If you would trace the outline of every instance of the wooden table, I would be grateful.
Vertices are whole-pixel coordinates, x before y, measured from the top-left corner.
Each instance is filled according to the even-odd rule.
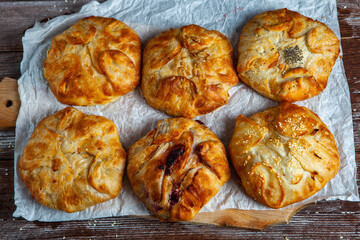
[[[293,239],[305,238],[316,239],[322,238],[337,239],[360,239],[360,203],[343,201],[319,202],[315,205],[310,206],[297,213],[287,225],[278,225],[259,231],[203,225],[197,225],[177,223],[166,223],[152,220],[130,217],[103,218],[94,220],[51,223],[39,222],[29,222],[21,218],[13,218],[11,214],[15,211],[14,198],[14,169],[13,165],[14,155],[15,128],[2,128],[0,134],[0,239],[7,239],[93,239],[115,238],[122,239],[191,239],[195,238],[212,239]],[[56,16],[76,12],[89,0],[39,1],[9,1],[0,1],[0,79],[7,76],[16,79],[20,78],[20,63],[22,59],[22,47],[21,38],[25,30],[30,27],[37,21],[45,21]],[[338,11],[341,30],[341,41],[343,49],[343,59],[350,88],[353,115],[357,168],[357,178],[360,179],[360,39],[360,0],[338,0]]]

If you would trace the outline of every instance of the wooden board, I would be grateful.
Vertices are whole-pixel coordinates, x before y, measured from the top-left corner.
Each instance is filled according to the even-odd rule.
[[[16,125],[16,121],[19,109],[20,109],[20,100],[18,90],[17,80],[5,77],[5,78],[0,81],[0,127],[13,127]]]
[[[242,228],[262,230],[268,227],[280,224],[288,224],[293,216],[299,211],[303,209],[310,204],[305,204],[307,205],[302,205],[295,208],[271,210],[248,210],[230,209],[211,212],[198,213],[190,222],[194,223],[207,224],[213,224],[219,226],[223,226],[238,227]]]
[[[230,209],[211,212],[199,213],[190,222],[194,224],[211,224],[219,226],[227,226],[261,230],[267,227],[279,224],[289,223],[290,219],[300,210],[308,205],[301,205],[299,207],[281,210],[248,210]],[[1,104],[0,109],[0,127],[12,127],[16,125],[16,120],[20,106],[20,100],[18,90],[17,80],[6,77],[0,82],[0,100]],[[136,217],[155,218],[151,216],[138,216]]]
[[[296,207],[287,209],[261,210],[247,210],[231,209],[221,210],[213,212],[202,212],[197,214],[192,220],[188,221],[180,222],[182,223],[215,225],[221,227],[234,227],[246,229],[263,230],[268,227],[281,224],[288,224],[293,216],[299,211],[312,204],[313,203],[309,203]],[[143,218],[147,219],[158,220],[154,216],[148,215],[132,215],[131,217]]]

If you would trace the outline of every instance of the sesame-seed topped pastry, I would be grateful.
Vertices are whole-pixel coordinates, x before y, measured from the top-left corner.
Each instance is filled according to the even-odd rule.
[[[282,103],[277,106],[255,114],[248,118],[242,115],[238,116],[233,134],[228,148],[230,157],[234,167],[241,180],[243,186],[248,194],[261,203],[273,208],[280,208],[305,199],[311,196],[323,188],[338,172],[340,165],[339,155],[333,135],[317,115],[307,108],[288,103]]]
[[[237,67],[238,74],[241,80],[256,91],[266,97],[279,102],[293,102],[307,99],[321,93],[327,85],[328,78],[338,56],[340,51],[339,40],[330,28],[324,24],[295,12],[285,9],[280,9],[275,11],[268,11],[256,16],[247,23],[241,33],[238,48],[239,59]]]

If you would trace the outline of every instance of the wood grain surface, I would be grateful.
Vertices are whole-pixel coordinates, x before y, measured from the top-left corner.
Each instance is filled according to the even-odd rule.
[[[0,78],[0,127],[15,127],[16,125],[17,116],[20,108],[21,102],[18,91],[18,86],[17,81],[18,80],[6,77],[1,80]]]
[[[1,128],[0,134],[0,239],[124,239],[261,239],[360,239],[360,203],[343,201],[321,202],[306,208],[297,213],[288,224],[273,226],[260,232],[245,229],[178,223],[167,223],[156,220],[133,217],[118,217],[94,219],[85,221],[77,221],[50,223],[38,222],[29,222],[21,218],[13,218],[12,214],[15,209],[14,202],[13,180],[14,176],[13,160],[15,133],[14,128]],[[9,77],[16,79],[20,77],[20,64],[22,57],[22,51],[21,38],[25,30],[30,27],[37,21],[45,21],[53,17],[78,11],[89,0],[37,1],[11,1],[0,1],[0,78]],[[359,71],[360,61],[360,0],[338,0],[338,14],[342,36],[343,60],[350,89],[353,114],[354,134],[356,153],[358,186],[360,177],[360,77]]]

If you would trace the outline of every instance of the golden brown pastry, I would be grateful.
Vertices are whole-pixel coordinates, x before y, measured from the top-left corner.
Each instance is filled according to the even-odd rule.
[[[212,30],[210,31],[196,25],[189,25],[175,29],[171,29],[162,33],[149,41],[147,43],[143,53],[142,90],[144,96],[149,105],[171,115],[192,118],[199,115],[206,114],[224,105],[228,102],[228,90],[239,82],[236,73],[233,63],[233,49],[228,39],[224,35],[217,31]]]
[[[304,100],[319,94],[326,87],[328,78],[339,53],[339,40],[330,28],[322,23],[306,17],[298,13],[285,9],[265,12],[254,17],[251,21],[247,23],[241,33],[238,47],[239,59],[237,69],[240,79],[246,84],[261,94],[269,98],[279,102],[285,101],[290,102]]]
[[[122,188],[122,181],[126,160],[126,154],[121,145],[117,129],[114,123],[105,117],[91,115],[87,115],[71,107],[68,107],[44,119],[38,124],[25,148],[18,164],[20,175],[22,180],[30,192],[31,196],[40,203],[48,207],[69,212],[80,211],[94,205],[116,197]]]
[[[332,134],[318,116],[309,109],[289,103],[281,103],[277,107],[271,108],[247,118],[241,115],[237,118],[235,127],[228,150],[234,167],[247,193],[258,201],[272,208],[280,208],[305,199],[313,195],[321,189],[337,174],[340,164],[336,143]]]
[[[215,196],[225,182],[230,179],[231,173],[229,168],[225,149],[223,145],[213,132],[203,125],[187,118],[173,118],[159,121],[156,128],[134,144],[129,150],[128,155],[127,175],[135,193],[154,214],[154,215],[163,220],[172,221],[180,221],[192,219],[197,213],[211,198]]]
[[[44,76],[48,81],[51,89],[58,101],[64,104],[77,105],[90,105],[103,104],[117,100],[121,96],[131,91],[139,84],[140,78],[140,74],[141,42],[139,37],[132,29],[122,22],[112,18],[95,17],[91,16],[81,20],[62,33],[54,37],[46,59],[44,65]]]

